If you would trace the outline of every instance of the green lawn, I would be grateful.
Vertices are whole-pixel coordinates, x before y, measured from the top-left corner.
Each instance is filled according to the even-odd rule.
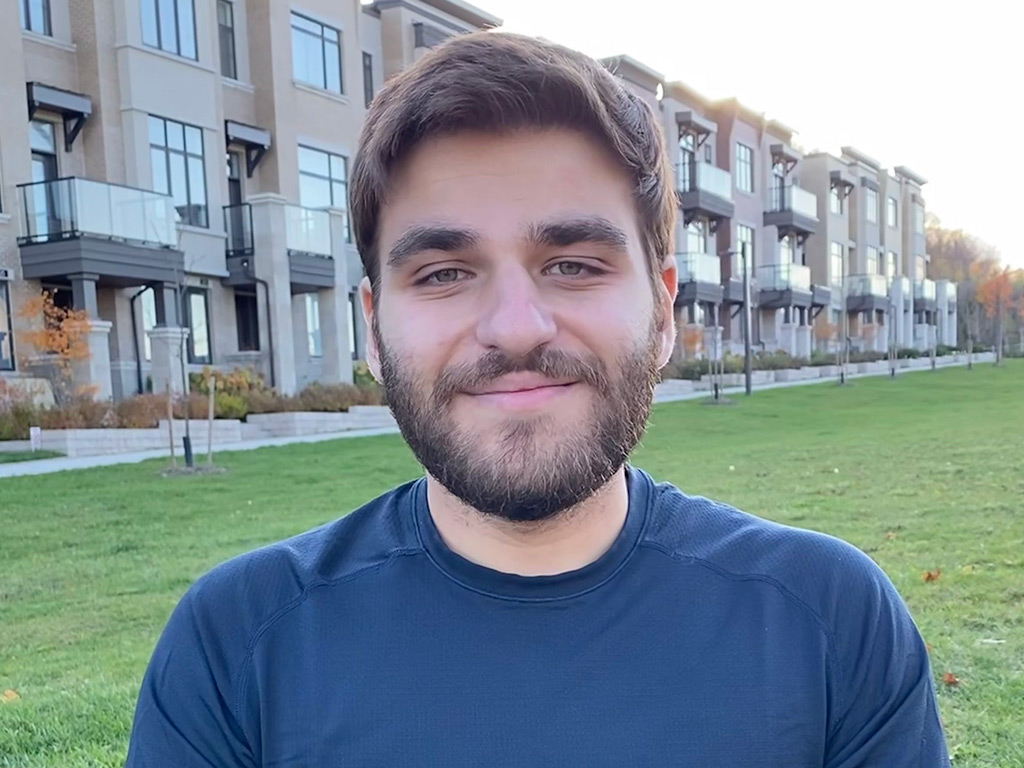
[[[64,455],[57,452],[40,450],[35,452],[29,451],[24,451],[10,452],[0,451],[0,464],[28,461],[58,457]]]
[[[954,369],[857,380],[850,386],[820,385],[762,392],[727,409],[684,403],[658,405],[635,463],[688,491],[713,496],[768,518],[832,533],[860,546],[883,566],[906,599],[931,649],[941,708],[956,766],[1024,767],[1024,361],[1009,361],[1005,368]],[[0,767],[77,768],[122,764],[134,700],[150,651],[173,605],[195,577],[225,558],[339,516],[390,487],[417,474],[417,466],[397,435],[266,449],[220,456],[227,474],[169,479],[158,476],[165,461],[0,481],[0,691],[15,689],[20,698],[0,705]],[[949,671],[961,681],[958,687],[945,687],[938,678]],[[942,577],[926,583],[922,572],[937,569]]]

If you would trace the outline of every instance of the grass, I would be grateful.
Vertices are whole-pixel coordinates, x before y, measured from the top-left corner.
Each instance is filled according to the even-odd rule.
[[[0,451],[0,464],[20,462],[59,457],[64,455],[58,452],[41,450],[37,451],[18,451],[12,452],[4,451]]]
[[[686,403],[656,405],[650,429],[634,463],[690,492],[716,497],[762,516],[839,535],[865,550],[886,570],[906,600],[931,650],[940,705],[955,766],[990,768],[1024,764],[1024,430],[1024,361],[1009,361],[1004,368],[953,369],[860,380],[843,389],[830,384],[760,392],[724,410]],[[335,518],[419,472],[414,460],[397,435],[265,449],[219,456],[227,474],[168,479],[157,476],[165,461],[0,481],[0,690],[15,689],[21,698],[0,705],[0,767],[9,768],[78,768],[122,765],[137,688],[153,645],[174,603],[197,576],[222,559]],[[949,671],[960,679],[959,687],[944,686],[939,677]],[[941,578],[925,582],[922,573],[941,569]]]

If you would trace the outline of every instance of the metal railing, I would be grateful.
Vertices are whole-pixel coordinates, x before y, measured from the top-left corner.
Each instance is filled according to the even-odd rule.
[[[914,284],[914,299],[932,300],[936,300],[936,286],[934,281],[929,279],[916,280]]]
[[[707,163],[692,161],[679,164],[677,168],[679,191],[684,192],[705,191],[727,200],[732,200],[732,180],[729,172]]]
[[[678,279],[680,283],[693,282],[705,283],[717,285],[721,284],[721,260],[717,255],[699,252],[689,252],[676,254],[678,273]]]
[[[816,195],[793,184],[781,184],[775,183],[770,186],[769,205],[769,210],[773,212],[790,211],[816,220],[818,216],[817,199]]]
[[[880,274],[854,274],[847,277],[847,294],[853,296],[869,296],[886,297],[888,294],[887,285],[885,276]]]
[[[759,288],[763,290],[798,290],[809,292],[811,284],[810,270],[808,266],[791,263],[783,263],[757,266],[756,274]]]
[[[89,236],[173,247],[178,245],[177,214],[171,197],[150,191],[73,177],[19,185],[22,203],[24,231],[21,243],[33,243]]]
[[[289,252],[310,254],[326,257],[332,257],[330,216],[329,211],[307,208],[297,205],[285,205],[286,225],[286,247]]]
[[[254,247],[251,204],[247,203],[223,206],[224,221],[226,236],[225,252],[227,256],[252,255]]]

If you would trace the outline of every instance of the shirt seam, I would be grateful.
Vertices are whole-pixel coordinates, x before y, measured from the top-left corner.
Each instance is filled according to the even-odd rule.
[[[676,561],[692,563],[711,571],[720,577],[735,581],[757,581],[771,586],[784,597],[798,606],[811,616],[826,639],[829,665],[835,678],[836,715],[838,716],[845,710],[841,684],[843,679],[841,664],[837,655],[837,643],[835,634],[830,626],[809,604],[776,579],[765,574],[749,573],[737,573],[729,571],[708,560],[674,551],[654,541],[643,541],[640,545],[658,551]]]
[[[240,708],[247,688],[252,659],[257,645],[262,636],[287,614],[304,603],[311,591],[319,587],[330,587],[353,581],[364,575],[383,569],[400,556],[420,554],[421,549],[405,547],[390,551],[384,559],[377,563],[372,564],[333,579],[319,579],[311,582],[304,587],[301,593],[276,611],[255,630],[246,647],[246,652],[241,664],[237,678],[238,685],[231,710],[250,743],[254,743],[250,734],[246,733],[245,722]]]

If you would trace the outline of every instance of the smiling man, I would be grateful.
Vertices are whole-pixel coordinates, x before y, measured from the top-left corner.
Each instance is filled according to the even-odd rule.
[[[372,335],[369,362],[425,475],[314,531],[231,560],[202,577],[181,600],[159,642],[142,685],[128,757],[131,768],[201,766],[658,766],[920,768],[948,765],[925,647],[899,596],[875,563],[853,547],[821,534],[779,526],[655,481],[626,462],[645,428],[657,375],[673,346],[675,198],[663,140],[650,109],[593,60],[557,46],[509,34],[467,35],[444,44],[387,85],[369,111],[352,177],[351,214],[365,272],[360,298]]]

